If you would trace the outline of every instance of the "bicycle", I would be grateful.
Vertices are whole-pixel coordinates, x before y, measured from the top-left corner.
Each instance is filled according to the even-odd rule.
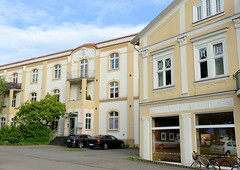
[[[200,168],[202,168],[202,166],[206,169],[208,169],[221,170],[220,165],[214,160],[209,160],[207,156],[207,158],[201,157],[202,156],[198,154],[198,153],[194,151],[193,150],[192,157],[194,161],[191,165],[191,167]],[[203,161],[204,159],[207,163],[208,164],[203,163],[202,159]]]
[[[240,158],[237,156],[236,155],[237,159],[237,164],[235,166],[234,164],[231,170],[240,170]]]

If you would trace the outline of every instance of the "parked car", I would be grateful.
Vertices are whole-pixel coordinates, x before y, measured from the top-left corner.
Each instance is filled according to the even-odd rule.
[[[115,137],[111,135],[98,135],[91,139],[89,139],[89,146],[92,150],[93,149],[97,147],[99,147],[105,149],[105,150],[109,148],[124,148],[124,141],[120,140]]]
[[[224,141],[219,141],[212,143],[212,146],[210,148],[210,152],[214,154],[221,154],[232,155],[236,155],[237,151],[236,153],[236,142],[231,140],[228,140]]]
[[[93,137],[89,135],[80,134],[82,135],[69,135],[65,140],[65,145],[70,148],[73,147],[80,147],[78,148],[88,147],[89,138],[90,139]]]

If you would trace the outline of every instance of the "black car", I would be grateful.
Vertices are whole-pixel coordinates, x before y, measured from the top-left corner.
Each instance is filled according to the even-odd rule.
[[[90,139],[93,137],[89,135],[85,135],[83,134],[81,135],[69,135],[65,140],[65,145],[70,148],[73,147],[80,147],[78,148],[88,147],[89,138]]]
[[[96,147],[100,147],[104,149],[113,148],[124,148],[124,141],[120,140],[115,137],[111,135],[98,135],[91,139],[89,139],[89,146],[92,150],[93,149]]]

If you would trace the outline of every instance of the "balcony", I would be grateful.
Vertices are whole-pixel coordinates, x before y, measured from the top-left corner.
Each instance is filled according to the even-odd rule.
[[[21,90],[21,87],[22,83],[20,83],[8,82],[7,85],[8,90],[13,89],[17,90]]]
[[[68,72],[67,75],[67,81],[74,82],[78,82],[82,79],[87,78],[89,80],[94,80],[95,78],[95,71],[93,70],[76,70],[78,71]]]
[[[236,88],[237,92],[237,96],[239,96],[240,94],[240,70],[238,70],[234,75],[234,76],[236,79],[236,87],[237,89]]]

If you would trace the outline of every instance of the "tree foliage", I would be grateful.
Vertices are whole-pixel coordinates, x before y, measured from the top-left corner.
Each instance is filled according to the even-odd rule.
[[[58,100],[56,95],[52,96],[49,94],[47,94],[44,99],[42,99],[39,101],[28,101],[21,105],[18,112],[17,112],[15,117],[14,120],[21,125],[21,124],[26,125],[28,125],[33,122],[41,124],[45,126],[50,126],[50,123],[60,119],[60,117],[63,117],[66,111],[66,106],[60,102]]]
[[[0,77],[0,113],[1,113],[4,103],[4,95],[6,94],[7,90],[7,85],[4,79],[2,78],[4,77]]]

